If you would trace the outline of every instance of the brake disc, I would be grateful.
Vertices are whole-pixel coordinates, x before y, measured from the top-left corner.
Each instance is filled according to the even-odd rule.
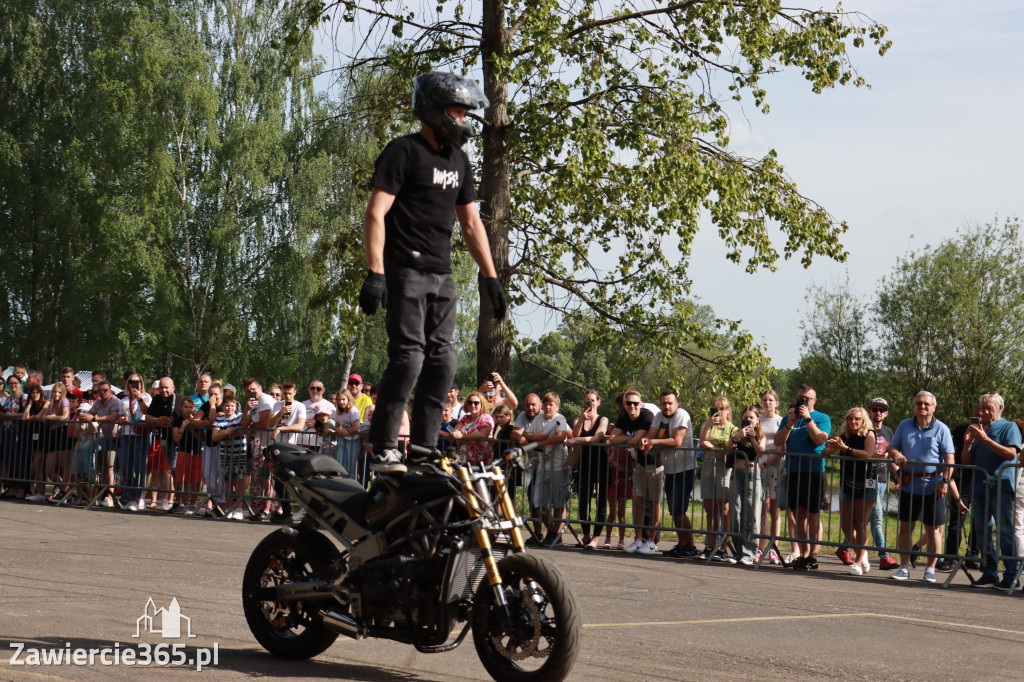
[[[551,652],[550,646],[542,651],[537,647],[541,638],[542,620],[542,614],[537,605],[543,603],[543,597],[533,587],[525,586],[521,592],[522,607],[532,613],[532,617],[527,622],[532,632],[531,638],[524,642],[516,639],[509,632],[509,640],[507,644],[501,642],[501,633],[492,635],[492,642],[501,654],[509,660],[517,661],[529,658],[546,658]]]

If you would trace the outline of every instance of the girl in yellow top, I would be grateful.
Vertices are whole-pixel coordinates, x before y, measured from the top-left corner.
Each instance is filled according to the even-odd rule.
[[[724,548],[714,553],[714,548],[718,541],[718,533],[713,531],[729,532],[728,509],[728,502],[730,494],[730,470],[726,465],[725,458],[730,439],[737,428],[732,422],[731,406],[727,398],[720,396],[713,400],[708,419],[701,428],[700,437],[700,444],[705,450],[701,476],[701,494],[706,513],[708,531],[704,553],[705,558],[714,554],[713,559],[719,561],[731,560]]]

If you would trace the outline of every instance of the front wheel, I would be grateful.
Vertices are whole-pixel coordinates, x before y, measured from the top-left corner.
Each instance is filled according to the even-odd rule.
[[[323,652],[335,641],[338,635],[326,628],[315,604],[306,604],[302,602],[285,603],[261,599],[258,591],[286,584],[327,579],[330,561],[339,552],[327,538],[317,532],[291,533],[279,530],[266,537],[254,550],[246,566],[243,578],[243,609],[249,628],[259,643],[269,652],[277,656],[290,659],[306,659]]]
[[[472,612],[473,637],[477,653],[486,670],[495,680],[504,681],[535,680],[540,681],[565,679],[579,654],[581,619],[575,596],[568,582],[558,569],[537,556],[519,553],[508,556],[498,563],[505,597],[512,615],[512,621],[507,623],[500,607],[495,603],[493,588],[485,581],[478,590]]]

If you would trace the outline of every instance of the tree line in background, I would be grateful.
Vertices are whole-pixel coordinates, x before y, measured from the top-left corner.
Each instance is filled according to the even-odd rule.
[[[222,376],[315,374],[348,362],[364,326],[351,305],[323,303],[338,287],[350,301],[361,276],[361,219],[367,188],[355,184],[360,170],[370,165],[390,131],[384,125],[333,125],[342,108],[315,87],[314,79],[323,69],[308,36],[283,48],[277,39],[304,9],[304,2],[237,2],[226,0],[126,1],[5,0],[0,57],[0,212],[4,225],[0,343],[9,361],[21,360],[52,375],[63,363],[86,368],[133,368],[154,375],[190,377],[207,368]]]
[[[586,386],[611,394],[635,383],[650,397],[671,385],[695,414],[718,393],[745,405],[770,384],[788,401],[801,380],[819,385],[822,408],[834,416],[881,393],[903,414],[914,392],[927,388],[939,396],[939,414],[956,421],[983,390],[1000,389],[1013,405],[1020,396],[1021,350],[1012,326],[1021,304],[1019,220],[966,229],[956,239],[906,255],[868,298],[843,285],[811,291],[800,367],[775,373],[751,334],[693,299],[685,265],[700,214],[711,218],[730,260],[772,269],[780,256],[846,258],[839,239],[847,227],[799,192],[772,152],[749,160],[729,151],[727,98],[745,98],[767,113],[763,76],[781,68],[798,68],[816,91],[848,83],[861,85],[846,50],[872,42],[885,53],[885,27],[844,10],[792,11],[768,2],[752,13],[749,3],[634,3],[633,11],[615,11],[590,1],[573,4],[449,0],[395,13],[393,3],[217,0],[4,0],[0,46],[0,212],[6,244],[0,264],[0,345],[8,362],[23,361],[51,376],[63,364],[189,378],[205,368],[222,377],[320,377],[335,387],[351,368],[376,381],[384,368],[383,316],[358,316],[353,302],[364,273],[360,228],[374,159],[388,138],[416,129],[408,110],[410,75],[435,68],[483,74],[490,100],[482,137],[470,150],[481,179],[482,210],[511,300],[553,311],[561,321],[556,331],[531,339],[480,308],[475,271],[457,234],[454,239],[460,310],[455,342],[460,358],[457,383],[468,388],[496,369],[519,391],[558,390],[572,415]],[[351,44],[328,89],[310,28],[333,16],[337,41]],[[768,234],[781,227],[784,244],[773,245]]]
[[[866,404],[878,394],[889,400],[892,419],[910,417],[912,397],[922,389],[937,395],[937,417],[955,427],[973,415],[982,392],[999,391],[1006,400],[1006,418],[1024,417],[1024,339],[1017,329],[1018,320],[1024,319],[1024,255],[1020,218],[1012,218],[962,227],[954,238],[903,255],[870,293],[852,292],[848,281],[808,292],[800,367],[780,373],[776,386],[785,401],[794,396],[796,384],[808,382],[818,386],[819,409],[833,416],[833,424],[850,406]]]

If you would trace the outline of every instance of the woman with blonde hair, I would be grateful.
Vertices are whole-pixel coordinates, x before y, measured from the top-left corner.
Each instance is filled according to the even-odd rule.
[[[450,437],[459,443],[460,459],[471,464],[480,464],[489,465],[493,457],[493,449],[489,440],[494,430],[495,423],[493,418],[490,414],[490,406],[483,394],[479,391],[474,391],[467,395],[463,402],[463,416],[458,422]]]
[[[877,489],[871,477],[872,469],[869,460],[875,458],[875,437],[870,416],[862,406],[850,408],[845,417],[844,424],[839,435],[827,441],[823,455],[842,455],[840,478],[841,484],[840,507],[840,522],[843,535],[851,545],[864,545],[866,541],[866,526],[877,497]],[[860,576],[867,572],[870,566],[866,549],[861,548],[856,550],[855,560],[848,570],[849,575]]]
[[[59,502],[67,491],[67,486],[71,452],[69,444],[67,422],[70,417],[70,402],[67,397],[67,389],[63,383],[57,382],[51,390],[49,407],[43,419],[48,423],[46,450],[44,467],[45,475],[54,483],[54,489],[49,499],[54,502]]]
[[[738,429],[732,422],[731,406],[727,398],[720,396],[715,398],[709,411],[709,417],[701,428],[700,437],[700,445],[705,451],[701,474],[701,494],[706,513],[707,536],[703,558],[710,557],[718,561],[728,561],[729,557],[725,549],[714,550],[719,538],[718,532],[729,532],[729,506],[731,471],[727,466],[725,450],[730,447],[730,439]]]

